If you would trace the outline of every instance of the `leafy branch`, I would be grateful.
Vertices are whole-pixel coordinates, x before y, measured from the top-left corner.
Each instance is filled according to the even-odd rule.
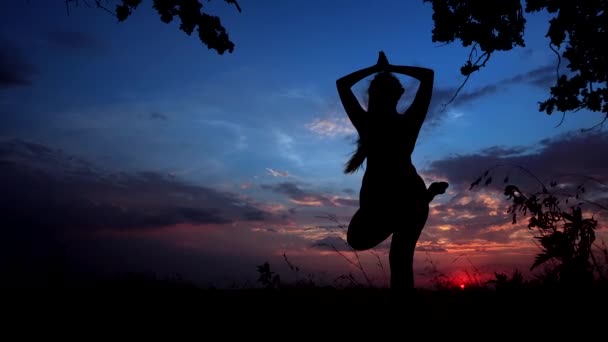
[[[604,276],[591,247],[597,247],[595,231],[598,223],[594,217],[584,217],[581,206],[586,203],[595,204],[599,209],[608,210],[608,207],[603,204],[581,198],[585,191],[585,182],[592,180],[597,181],[601,186],[605,185],[591,177],[586,177],[583,183],[579,184],[574,196],[578,201],[564,209],[559,198],[560,193],[550,191],[541,180],[526,168],[518,165],[508,164],[523,170],[537,181],[542,187],[541,191],[525,194],[518,186],[511,184],[505,185],[504,194],[511,203],[507,211],[512,215],[512,224],[517,223],[517,214],[529,215],[528,224],[528,229],[535,231],[535,238],[539,243],[541,250],[536,256],[530,269],[532,270],[549,261],[557,261],[554,271],[565,285],[586,285],[593,280],[594,269],[600,277]],[[471,184],[469,191],[483,182],[486,186],[492,183],[492,172],[502,164],[493,167],[487,170]],[[550,189],[558,187],[558,182],[554,179],[550,183]],[[566,204],[572,195],[567,193]],[[503,182],[508,183],[508,176]]]
[[[550,40],[549,47],[557,56],[556,82],[549,90],[549,98],[539,102],[538,110],[550,115],[557,110],[563,114],[558,127],[564,120],[566,112],[577,112],[583,109],[604,113],[602,121],[585,131],[601,128],[608,119],[608,73],[605,68],[608,63],[608,55],[603,42],[608,41],[608,3],[604,0],[571,1],[553,0],[504,0],[491,2],[482,0],[422,0],[432,4],[434,27],[432,31],[432,41],[447,44],[459,41],[464,48],[473,45],[467,61],[460,71],[466,78],[453,97],[444,107],[453,102],[473,72],[479,71],[492,54],[502,51],[510,51],[518,47],[524,47],[525,43],[523,38],[526,20],[523,14],[544,11],[553,15],[548,24],[546,37]],[[559,75],[562,58],[568,61],[569,74]],[[483,52],[474,63],[473,54],[477,52],[477,47]],[[525,11],[521,4],[525,2]]]
[[[202,0],[152,0],[153,7],[157,12],[161,21],[167,24],[171,23],[174,18],[178,18],[180,22],[179,29],[184,32],[189,36],[196,30],[200,41],[210,49],[216,50],[218,54],[222,55],[227,51],[232,53],[235,46],[229,37],[225,27],[221,23],[220,18],[204,12]],[[127,20],[143,1],[141,0],[120,0],[113,10],[106,6],[109,2],[108,0],[90,0],[93,2],[86,0],[64,0],[68,16],[70,13],[70,6],[78,6],[81,1],[88,7],[94,7],[102,10],[110,14],[120,22]],[[227,4],[235,6],[239,13],[242,10],[237,0],[224,0]]]

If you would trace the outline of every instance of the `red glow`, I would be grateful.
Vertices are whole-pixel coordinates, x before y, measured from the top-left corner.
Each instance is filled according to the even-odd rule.
[[[465,287],[465,285],[463,284],[461,284],[460,287],[463,291]]]

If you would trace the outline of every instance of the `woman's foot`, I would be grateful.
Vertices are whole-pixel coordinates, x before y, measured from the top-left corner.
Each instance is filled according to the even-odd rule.
[[[429,187],[427,191],[429,202],[433,200],[435,196],[440,194],[444,194],[449,185],[447,182],[433,182]]]

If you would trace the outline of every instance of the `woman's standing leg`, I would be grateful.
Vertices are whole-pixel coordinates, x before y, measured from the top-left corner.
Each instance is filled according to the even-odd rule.
[[[405,229],[396,229],[392,236],[391,244],[389,254],[389,264],[391,271],[391,289],[403,292],[413,292],[414,286],[414,279],[413,264],[416,244],[427,221],[429,213],[429,203],[433,200],[436,195],[445,193],[449,183],[443,182],[434,182],[427,190],[423,198],[418,198],[413,206],[410,216],[403,219]]]
[[[391,272],[390,277],[390,285],[392,290],[396,290],[400,292],[410,291],[414,289],[413,262],[414,250],[409,245],[407,237],[405,233],[401,231],[394,233],[392,236],[389,254],[389,264]]]
[[[406,229],[395,231],[392,236],[391,244],[389,254],[389,264],[391,271],[391,289],[406,293],[414,290],[414,278],[413,265],[415,249],[418,239],[427,220],[429,211],[428,202],[424,202],[419,205],[412,212],[412,216],[403,224],[407,225]]]

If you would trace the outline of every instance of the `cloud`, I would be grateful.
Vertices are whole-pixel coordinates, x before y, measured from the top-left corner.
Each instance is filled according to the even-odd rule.
[[[281,92],[277,92],[270,97],[282,98],[290,100],[305,101],[311,102],[317,104],[322,104],[324,101],[322,97],[318,93],[316,89],[312,87],[300,87],[296,88],[292,88]]]
[[[529,151],[530,149],[525,147],[519,146],[512,146],[508,147],[502,146],[490,146],[492,147],[485,148],[480,151],[479,150],[479,154],[487,156],[500,156],[501,158],[514,156],[523,154]]]
[[[36,71],[33,66],[19,48],[9,40],[0,37],[0,88],[7,88],[21,86],[26,86],[32,84],[32,78]]]
[[[226,130],[231,133],[234,137],[234,148],[237,150],[242,150],[248,148],[248,141],[247,137],[244,133],[244,129],[241,125],[228,121],[224,120],[210,119],[199,119],[198,122],[204,125],[209,126],[215,131],[222,129]]]
[[[3,193],[0,203],[0,219],[5,230],[18,231],[24,227],[33,227],[37,230],[60,231],[76,230],[82,232],[101,230],[142,230],[166,227],[178,224],[226,224],[241,221],[264,221],[271,216],[235,195],[206,187],[182,182],[166,175],[154,172],[124,173],[110,173],[101,171],[85,160],[70,156],[42,145],[18,140],[11,140],[0,143],[0,183]]]
[[[168,116],[163,113],[159,112],[150,112],[148,118],[151,120],[155,120],[166,121],[168,120]]]
[[[449,106],[454,107],[463,106],[472,103],[477,100],[497,93],[506,87],[513,85],[524,84],[533,85],[548,90],[548,87],[555,83],[556,79],[556,65],[550,64],[532,69],[498,81],[481,87],[468,90],[466,84]],[[433,94],[426,121],[427,125],[431,127],[438,125],[443,121],[445,115],[448,115],[449,111],[447,111],[445,106],[455,94],[457,87],[435,87]]]
[[[473,193],[463,192],[451,198],[448,202],[434,205],[431,210],[430,216],[422,240],[437,243],[443,239],[445,243],[460,245],[470,244],[474,241],[481,241],[506,244],[513,242],[519,239],[512,236],[515,231],[526,229],[522,224],[512,225],[510,218],[506,212],[509,203],[496,192],[485,190],[486,191]]]
[[[270,168],[266,168],[266,170],[271,176],[276,177],[289,177],[289,173],[285,171],[278,171]]]
[[[449,112],[445,106],[453,97],[457,89],[453,87],[436,87],[433,91],[433,93],[427,116],[425,120],[425,126],[433,127],[443,122],[445,115],[449,115]],[[461,90],[454,100],[449,106],[454,107],[465,105],[471,103],[480,98],[496,93],[500,87],[496,84],[493,84],[474,89],[470,91],[465,90]]]
[[[541,140],[535,146],[526,146],[505,148],[500,146],[494,146],[475,153],[463,155],[453,155],[446,158],[432,162],[425,172],[446,177],[450,182],[462,185],[468,185],[486,170],[497,165],[506,165],[494,172],[501,182],[504,176],[509,176],[511,182],[518,180],[532,184],[536,182],[533,177],[518,167],[521,166],[547,182],[554,179],[558,181],[576,180],[580,181],[591,177],[601,182],[608,183],[608,158],[605,157],[605,153],[608,149],[608,135],[602,132],[589,133],[569,132],[554,138]]]
[[[310,247],[311,242],[322,238],[322,232],[308,230],[309,225],[302,226],[280,217],[288,209],[280,205],[265,207],[240,196],[207,187],[192,184],[154,172],[122,173],[105,171],[84,158],[79,158],[41,144],[19,140],[0,141],[0,245],[0,278],[4,275],[11,280],[17,279],[14,273],[8,273],[13,262],[24,265],[22,274],[33,275],[24,281],[33,286],[47,273],[47,262],[54,252],[65,250],[67,255],[65,263],[67,277],[78,277],[80,271],[94,277],[127,272],[148,271],[161,276],[179,274],[189,281],[204,285],[211,283],[218,286],[233,281],[244,282],[249,273],[256,282],[255,265],[266,258],[274,263],[276,251],[289,248],[306,256],[318,256],[321,251]],[[304,259],[303,265],[315,265],[315,260]],[[325,258],[319,269],[327,271]],[[288,186],[282,188],[289,192],[295,190]]]
[[[448,107],[445,106],[452,98],[459,87],[441,86],[435,86],[425,121],[425,128],[434,128],[444,122],[446,116],[450,116],[451,119],[458,119],[464,115],[455,113],[447,108],[463,106],[473,103],[478,100],[495,94],[509,86],[521,84],[526,84],[548,89],[549,86],[555,82],[556,78],[556,65],[549,64],[535,68],[478,88],[471,88],[466,86],[461,90]],[[351,124],[347,117],[339,116],[341,117],[320,118],[316,118],[305,126],[312,132],[322,137],[350,136],[356,133],[355,127]],[[405,110],[413,100],[416,92],[414,91],[408,91],[400,101],[399,110]],[[417,83],[413,82],[412,84],[406,85],[406,89],[417,89]],[[403,104],[407,104],[405,108],[401,108]]]
[[[303,206],[326,207],[338,207],[351,206],[355,207],[358,206],[358,199],[354,199],[350,198],[320,193],[308,189],[304,189],[299,185],[292,182],[284,182],[271,185],[262,183],[261,188],[265,190],[269,190],[281,194],[286,195],[292,203]]]
[[[65,49],[76,50],[98,50],[102,48],[102,44],[98,38],[90,34],[79,31],[63,30],[55,30],[47,33],[44,37],[45,41],[52,46]]]
[[[312,245],[312,247],[323,250],[327,250],[343,252],[348,252],[352,251],[352,249],[343,238],[336,236],[331,235],[322,238],[316,241]]]
[[[332,199],[332,203],[337,204],[340,206],[345,206],[358,207],[359,205],[359,200],[356,198],[350,198],[336,197]]]
[[[434,245],[418,244],[416,247],[416,251],[419,252],[439,253],[443,253],[448,251],[447,249],[443,247],[438,245]]]
[[[498,83],[507,84],[514,84],[525,83],[538,86],[542,88],[546,88],[550,86],[556,82],[557,78],[556,69],[557,65],[544,65],[546,66],[541,66],[524,73],[518,74],[510,78],[508,78]]]
[[[295,142],[293,138],[289,135],[280,131],[275,131],[276,146],[280,155],[285,158],[297,164],[298,165],[302,165],[303,163],[301,156],[296,152],[295,147]]]
[[[354,195],[358,192],[353,189],[347,188],[343,189],[343,192],[348,195]]]
[[[306,193],[295,184],[291,183],[283,182],[285,183],[281,183],[274,185],[270,185],[262,184],[260,188],[267,190],[271,190],[277,193],[284,194],[292,198],[306,196]]]
[[[320,136],[325,137],[348,136],[356,133],[355,129],[351,122],[346,118],[336,118],[324,119],[316,118],[310,123],[305,125],[307,129]]]
[[[446,196],[447,201],[440,199],[432,204],[429,219],[420,239],[424,243],[431,243],[445,248],[451,251],[461,249],[470,249],[475,245],[502,249],[531,248],[532,234],[527,227],[527,220],[519,216],[518,224],[512,224],[511,216],[506,213],[510,203],[503,193],[506,184],[517,184],[523,192],[531,193],[543,190],[539,181],[544,183],[548,190],[558,195],[565,194],[575,194],[579,185],[584,185],[586,192],[579,194],[579,200],[590,213],[598,217],[605,213],[596,203],[608,208],[608,159],[604,156],[608,146],[608,135],[601,133],[589,133],[571,132],[549,139],[544,139],[534,146],[511,147],[494,146],[471,154],[455,155],[432,162],[425,172],[440,177],[445,177],[450,184],[451,193]],[[469,192],[469,185],[489,168],[488,177],[493,177],[493,182],[488,186],[481,185]],[[552,179],[558,183],[556,189],[550,186]],[[503,167],[492,168],[498,165]]]

